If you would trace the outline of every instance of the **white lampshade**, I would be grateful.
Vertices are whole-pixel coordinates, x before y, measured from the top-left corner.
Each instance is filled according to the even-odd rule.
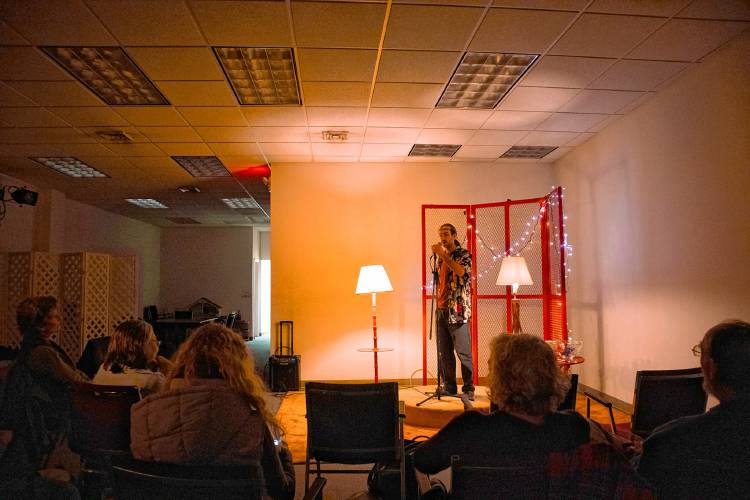
[[[496,283],[498,285],[513,285],[513,293],[516,292],[519,285],[532,285],[533,281],[531,277],[524,257],[520,256],[505,256],[502,261],[499,274]]]
[[[381,265],[370,265],[361,267],[355,293],[358,294],[393,291],[393,289],[388,276],[383,266]]]

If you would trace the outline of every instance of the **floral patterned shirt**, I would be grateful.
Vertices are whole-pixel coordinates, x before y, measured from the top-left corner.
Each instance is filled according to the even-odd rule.
[[[443,259],[438,259],[437,265],[441,272],[439,287],[438,306],[448,309],[448,320],[450,324],[464,323],[468,322],[471,316],[471,271],[472,261],[470,252],[462,247],[455,240],[455,248],[451,255],[452,260],[461,265],[465,271],[463,276],[457,276],[447,264],[443,270]]]

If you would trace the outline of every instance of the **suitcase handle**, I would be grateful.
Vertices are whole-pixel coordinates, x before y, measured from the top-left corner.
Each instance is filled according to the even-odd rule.
[[[290,356],[294,356],[293,341],[294,337],[293,330],[293,321],[289,320],[281,320],[278,324],[278,328],[277,345],[276,354],[282,355],[284,349],[286,349]],[[283,346],[284,327],[286,324],[288,326],[289,336],[289,340],[290,344],[287,348]]]

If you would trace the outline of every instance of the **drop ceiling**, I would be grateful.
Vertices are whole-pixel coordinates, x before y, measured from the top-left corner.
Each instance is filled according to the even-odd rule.
[[[249,225],[267,222],[270,215],[269,166],[285,162],[406,162],[426,160],[408,155],[416,143],[461,145],[452,157],[433,157],[428,161],[495,162],[539,161],[500,158],[513,146],[544,146],[557,148],[540,161],[554,162],[635,107],[750,26],[750,3],[740,0],[463,0],[368,2],[133,0],[5,0],[0,3],[0,172],[42,188],[59,189],[72,199],[161,226],[201,223],[207,225]],[[43,51],[48,47],[121,47],[170,104],[162,106],[108,106]],[[292,48],[302,106],[240,106],[214,51],[219,47]],[[494,109],[435,109],[442,94],[466,52],[533,54],[540,56]],[[228,177],[194,178],[171,157],[216,156],[232,174]],[[108,175],[104,178],[70,178],[29,158],[73,157]],[[145,209],[129,203],[125,199],[156,199],[169,209]],[[259,207],[234,209],[221,199],[253,198]],[[125,144],[107,141],[102,132],[125,132],[133,141]],[[345,142],[324,142],[323,131],[348,131]],[[198,186],[201,192],[179,192],[180,186]]]

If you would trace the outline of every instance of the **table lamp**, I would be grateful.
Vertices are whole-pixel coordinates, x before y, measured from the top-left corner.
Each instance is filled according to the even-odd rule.
[[[513,298],[511,302],[512,320],[512,333],[522,333],[520,318],[520,302],[516,297],[517,290],[520,285],[532,285],[533,281],[531,277],[524,257],[520,256],[505,256],[502,261],[496,284],[505,286],[512,285]]]
[[[378,358],[376,311],[376,293],[394,291],[383,265],[370,265],[361,267],[355,293],[358,294],[365,294],[370,293],[372,297],[372,318],[373,338],[374,372],[375,373],[374,382],[378,383]]]

